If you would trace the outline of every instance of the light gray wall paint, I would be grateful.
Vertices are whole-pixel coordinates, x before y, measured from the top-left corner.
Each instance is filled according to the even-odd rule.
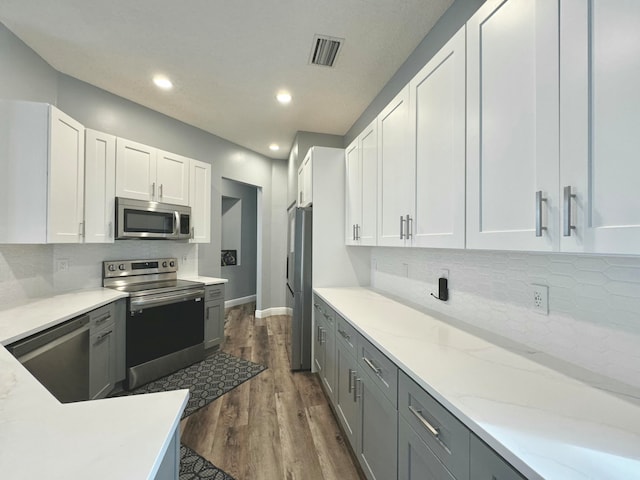
[[[2,74],[0,74],[0,98],[27,100],[55,104],[57,95],[57,72],[2,24],[0,24],[0,64],[2,68]]]
[[[343,147],[348,146],[358,134],[372,122],[380,112],[415,75],[466,22],[486,0],[456,0],[411,54],[349,130],[344,137]]]
[[[56,71],[2,25],[0,25],[0,63],[5,74],[0,76],[0,95],[5,98],[47,102],[57,105],[61,110],[75,118],[87,127],[113,134],[212,164],[212,228],[211,243],[197,246],[199,274],[219,277],[221,273],[220,260],[221,181],[223,177],[261,187],[261,250],[268,253],[272,251],[272,244],[286,244],[286,229],[272,229],[272,219],[279,214],[273,212],[272,185],[275,180],[279,189],[286,188],[286,161],[270,159],[233,143]],[[278,304],[280,298],[284,299],[285,273],[275,282],[271,272],[284,272],[283,257],[274,258],[267,254],[262,256],[259,273],[262,284],[257,300],[257,309],[284,306],[284,300]],[[281,168],[273,168],[273,164],[282,164]]]
[[[284,307],[286,305],[285,288],[287,248],[287,231],[288,227],[287,204],[287,164],[283,161],[280,162],[273,162],[272,167],[272,185],[273,189],[272,202],[272,206],[273,216],[272,221],[273,231],[278,233],[278,241],[271,242],[271,248],[269,252],[272,267],[269,273],[269,284],[274,286],[271,294],[274,306]]]
[[[343,148],[343,137],[338,135],[323,134],[310,132],[299,131],[296,135],[290,153],[288,161],[288,169],[287,173],[288,177],[287,190],[288,194],[287,198],[288,200],[287,205],[290,206],[296,202],[297,188],[297,174],[298,168],[311,146],[319,146]]]
[[[240,264],[235,266],[221,266],[221,272],[223,277],[229,280],[225,290],[225,296],[226,300],[238,299],[256,294],[257,234],[257,187],[251,186],[223,178],[221,183],[222,195],[226,197],[230,197],[241,200],[241,215],[239,228],[241,233],[240,240],[241,257]]]

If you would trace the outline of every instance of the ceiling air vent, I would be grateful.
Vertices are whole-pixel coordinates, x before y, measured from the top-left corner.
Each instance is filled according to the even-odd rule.
[[[310,64],[332,67],[334,64],[344,39],[315,34],[313,42],[310,59]]]

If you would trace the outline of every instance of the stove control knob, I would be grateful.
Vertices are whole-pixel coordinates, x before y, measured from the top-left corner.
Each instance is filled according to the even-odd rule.
[[[175,267],[175,261],[170,261],[170,267]]]
[[[116,265],[114,264],[110,264],[109,266],[108,264],[108,269],[110,272],[114,272],[116,269]]]
[[[162,267],[166,268],[168,266],[168,262],[166,261],[165,261],[162,263]]]
[[[119,263],[118,268],[120,271],[124,271],[125,269],[125,264],[120,264]]]

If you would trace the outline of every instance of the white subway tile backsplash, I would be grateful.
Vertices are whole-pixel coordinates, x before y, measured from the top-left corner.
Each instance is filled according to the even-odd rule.
[[[635,387],[640,387],[640,258],[633,257],[430,249],[373,248],[372,255],[371,285],[375,288],[517,342],[527,347]],[[532,310],[532,283],[549,285],[549,316],[542,315]],[[429,294],[437,291],[437,280],[442,269],[449,269],[450,300],[444,304]],[[406,264],[410,266],[408,279],[402,274]]]

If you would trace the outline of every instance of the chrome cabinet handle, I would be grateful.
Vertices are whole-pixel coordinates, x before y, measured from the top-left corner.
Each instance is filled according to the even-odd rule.
[[[359,378],[354,378],[353,393],[353,401],[356,402],[357,402],[358,398],[361,398],[361,392],[359,395],[358,390],[358,384],[361,383],[361,379]]]
[[[404,237],[404,227],[405,217],[401,215],[400,218],[400,239],[402,240]]]
[[[108,238],[112,238],[113,236],[113,222],[109,222],[108,225]]]
[[[564,215],[563,236],[567,237],[571,235],[571,231],[576,229],[576,225],[572,225],[571,214],[571,210],[572,204],[571,200],[576,198],[576,194],[572,193],[572,186],[565,186],[563,192],[564,193],[563,198]]]
[[[111,330],[99,335],[94,343],[95,346],[107,337],[112,334],[113,331]]]
[[[101,317],[95,320],[95,324],[97,325],[102,323],[111,317],[111,315],[109,312]]]
[[[435,438],[439,440],[440,430],[429,423],[426,418],[422,415],[422,411],[415,409],[411,404],[408,408],[409,410],[420,422]]]
[[[378,367],[370,360],[366,357],[362,357],[363,361],[374,371],[377,376],[381,376],[382,372],[382,370]]]
[[[348,340],[350,339],[350,335],[349,335],[345,332],[339,328],[338,327],[338,331],[341,336],[345,339]]]
[[[321,343],[321,330],[322,330],[320,326],[318,324],[317,329],[317,336],[316,341],[319,343]]]
[[[536,210],[535,214],[536,228],[536,237],[542,237],[543,230],[547,230],[547,227],[542,225],[542,215],[543,217],[542,206],[543,202],[547,203],[547,198],[543,196],[543,192],[540,190],[536,192]]]
[[[413,220],[408,213],[406,216],[407,233],[405,234],[406,239],[410,239],[412,238],[412,234]]]
[[[352,240],[355,241],[356,239],[356,226],[354,223],[352,226]]]
[[[348,371],[349,376],[348,389],[348,393],[351,393],[352,391],[352,380],[353,370],[349,368]]]
[[[321,343],[325,344],[326,342],[326,330],[324,329],[322,329],[322,341]]]
[[[360,225],[358,224],[355,225],[356,229],[355,240],[360,240]]]
[[[163,184],[160,184],[159,187],[159,196],[161,200],[163,196]]]
[[[152,182],[152,201],[155,197],[156,183],[154,182]]]
[[[79,222],[79,235],[80,237],[84,237],[84,222]]]
[[[191,227],[191,231],[190,236],[191,239],[194,239],[195,235],[195,227]]]

